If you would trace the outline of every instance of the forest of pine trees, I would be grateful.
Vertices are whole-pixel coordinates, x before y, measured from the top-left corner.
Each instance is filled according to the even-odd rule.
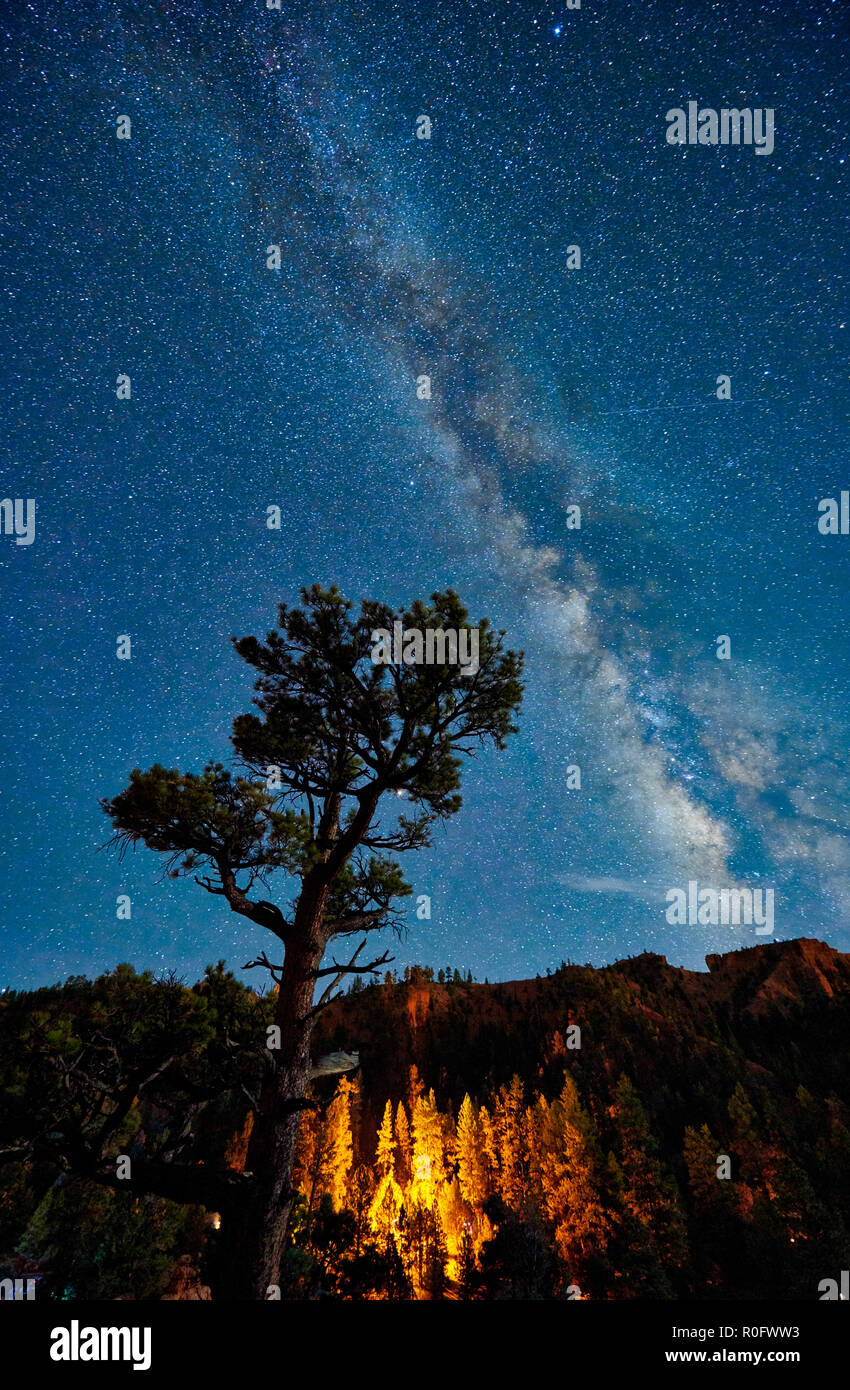
[[[298,1194],[281,1276],[281,1299],[608,1299],[814,1298],[821,1278],[845,1267],[850,1215],[850,1099],[846,1063],[834,1044],[850,1023],[850,960],[815,943],[786,943],[719,959],[711,975],[691,976],[649,956],[600,971],[565,965],[545,980],[476,985],[460,971],[409,967],[404,977],[355,989],[336,1004],[316,1034],[317,1053],[359,1050],[361,1068],[338,1079],[318,1074],[301,1122],[294,1186]],[[198,1297],[216,1286],[224,1222],[203,1199],[202,1175],[212,1168],[243,1172],[253,1121],[250,1098],[262,1073],[256,1040],[265,1036],[272,1000],[247,989],[219,964],[192,988],[123,966],[107,974],[0,1000],[0,1277],[36,1276],[44,1298]],[[90,1134],[105,1135],[110,1151],[139,1163],[178,1160],[199,1180],[182,1204],[144,1191],[131,1178],[111,1191],[75,1165],[75,1151]]]
[[[527,1094],[518,1076],[479,1105],[466,1093],[456,1113],[438,1108],[433,1089],[426,1091],[413,1065],[405,1099],[385,1103],[376,1136],[370,1138],[362,1121],[358,1082],[342,1077],[328,1106],[305,1115],[298,1157],[299,1217],[289,1264],[294,1279],[285,1296],[334,1295],[417,1298],[502,1298],[675,1297],[690,1266],[686,1210],[676,1183],[662,1163],[641,1102],[629,1078],[620,1076],[608,1117],[616,1145],[607,1151],[568,1071],[556,1098]],[[684,1149],[695,1222],[730,1224],[751,1214],[760,1197],[773,1197],[744,1093],[739,1086],[729,1105],[730,1120],[742,1142],[743,1183],[723,1185],[714,1179],[717,1145],[707,1131],[686,1130]],[[750,1135],[752,1164],[745,1163]]]

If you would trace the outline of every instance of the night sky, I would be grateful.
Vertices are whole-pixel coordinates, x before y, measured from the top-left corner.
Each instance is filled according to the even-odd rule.
[[[236,972],[269,938],[191,883],[164,880],[159,855],[99,852],[111,830],[98,804],[153,761],[191,771],[230,757],[231,719],[250,707],[252,676],[228,639],[273,627],[278,606],[315,581],[400,606],[448,585],[527,654],[521,734],[464,768],[463,810],[403,867],[416,893],[432,895],[432,920],[410,922],[396,961],[455,965],[492,980],[534,975],[567,960],[600,964],[648,949],[695,969],[709,952],[757,944],[752,928],[668,926],[663,895],[672,887],[741,884],[775,889],[775,940],[805,934],[850,950],[850,806],[847,785],[850,537],[818,533],[818,502],[848,488],[848,10],[839,3],[581,0],[580,10],[522,0],[340,3],[191,0],[10,2],[3,13],[4,173],[2,294],[4,497],[36,499],[35,543],[0,536],[2,986],[20,988],[131,963],[194,978],[222,956]],[[702,106],[775,109],[775,148],[669,145],[665,114],[692,99]],[[132,661],[115,658],[119,634],[131,635]],[[115,918],[120,893],[132,897],[132,921]],[[281,270],[266,269],[268,245],[282,246]],[[281,531],[266,528],[266,507],[282,507]],[[130,374],[132,399],[116,398],[118,374]],[[431,375],[432,399],[417,399],[419,375]],[[567,766],[581,767],[581,790],[567,789]],[[116,139],[118,116],[132,118],[131,139]],[[432,120],[431,140],[415,138],[421,114]],[[731,377],[731,400],[716,397],[719,375]],[[731,638],[731,660],[716,657],[721,634]]]

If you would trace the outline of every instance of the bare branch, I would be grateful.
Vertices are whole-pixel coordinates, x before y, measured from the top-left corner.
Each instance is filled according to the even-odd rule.
[[[361,974],[374,973],[383,965],[392,963],[395,958],[389,956],[386,950],[383,955],[367,965],[357,966],[353,963],[365,943],[365,940],[358,948],[348,965],[343,965],[335,960],[332,967],[323,968],[312,972],[314,978],[318,978],[339,972],[340,976],[347,974]]]
[[[222,853],[215,857],[221,881],[221,890],[213,888],[209,890],[225,896],[232,911],[244,916],[269,930],[285,943],[290,936],[291,924],[286,921],[278,907],[273,903],[263,900],[255,902],[248,899],[246,893],[237,885],[235,870]]]
[[[275,966],[268,958],[264,950],[256,959],[245,964],[242,968],[247,969],[258,967],[268,970],[275,982],[279,985],[281,981],[283,969],[283,965]]]
[[[334,996],[333,991],[347,975],[375,974],[382,965],[390,963],[392,959],[387,951],[380,957],[366,965],[356,965],[357,959],[366,942],[365,937],[357,948],[348,964],[342,964],[334,960],[333,966],[311,972],[313,979],[334,975],[332,979],[314,1006],[305,1016],[305,1021],[313,1018],[331,1003],[342,996],[342,991]]]

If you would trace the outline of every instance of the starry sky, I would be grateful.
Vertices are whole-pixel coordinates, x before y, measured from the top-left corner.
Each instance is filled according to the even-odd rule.
[[[208,759],[229,760],[232,717],[250,707],[251,672],[231,649],[231,635],[263,634],[314,580],[398,606],[449,585],[527,654],[521,734],[464,769],[464,808],[404,870],[433,909],[394,950],[398,963],[453,964],[493,980],[535,975],[566,960],[600,964],[648,949],[695,969],[709,952],[757,944],[752,928],[669,926],[663,901],[670,887],[747,885],[775,890],[775,939],[808,934],[850,950],[850,807],[847,784],[850,537],[818,533],[818,501],[848,487],[848,10],[832,1],[583,0],[579,9],[524,0],[283,1],[279,13],[260,0],[10,1],[1,19],[6,200],[2,207],[3,497],[36,499],[36,541],[28,547],[0,535],[0,924],[0,986],[22,988],[131,963],[195,978],[217,958],[238,971],[268,940],[189,881],[164,881],[159,857],[143,849],[119,863],[99,802],[152,762],[198,771]],[[667,144],[665,114],[686,104],[775,109],[775,150]],[[132,920],[116,920],[116,896],[131,896]],[[118,635],[131,635],[132,661],[116,660]],[[118,374],[130,374],[132,399],[116,399]],[[268,245],[282,246],[281,270],[266,269]],[[282,529],[266,528],[268,506],[282,507]],[[432,377],[432,399],[416,398],[420,374]],[[118,116],[131,117],[131,139],[116,139]],[[430,141],[415,138],[421,114],[433,122]],[[568,766],[581,767],[581,789],[567,789]],[[717,399],[719,375],[731,377],[731,399]],[[731,638],[731,660],[716,657],[721,634]]]

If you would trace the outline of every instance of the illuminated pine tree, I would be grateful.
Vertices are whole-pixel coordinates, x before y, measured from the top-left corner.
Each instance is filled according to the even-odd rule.
[[[368,1215],[371,1228],[380,1238],[388,1258],[393,1259],[397,1254],[397,1239],[399,1218],[405,1196],[395,1176],[395,1158],[396,1142],[393,1136],[392,1103],[388,1100],[385,1106],[377,1140],[375,1165],[378,1175],[378,1181],[369,1206]]]
[[[306,1196],[306,1212],[307,1216],[318,1206],[322,1193],[327,1190],[330,1172],[329,1153],[329,1134],[326,1116],[318,1109],[311,1109],[304,1112],[299,1134],[295,1174],[299,1188]]]
[[[498,1173],[498,1189],[504,1201],[512,1206],[516,1206],[524,1189],[522,1127],[524,1103],[522,1081],[515,1074],[509,1088],[502,1087],[494,1107],[492,1145]]]
[[[476,1211],[488,1196],[486,1170],[483,1158],[483,1138],[480,1120],[467,1093],[463,1099],[458,1116],[456,1131],[456,1149],[459,1185],[462,1198]]]
[[[399,1101],[395,1116],[396,1162],[396,1171],[399,1181],[403,1184],[407,1183],[410,1177],[412,1152],[408,1117],[403,1102]]]
[[[373,1231],[380,1236],[383,1242],[394,1241],[399,1225],[400,1213],[404,1203],[404,1194],[390,1169],[380,1180],[369,1208],[369,1220]]]
[[[561,1095],[545,1112],[543,1140],[544,1151],[543,1170],[544,1193],[549,1215],[555,1226],[556,1247],[568,1270],[575,1272],[592,1252],[598,1254],[604,1249],[613,1225],[612,1217],[602,1201],[600,1174],[600,1158],[594,1141],[592,1124],[581,1106],[576,1085],[571,1076],[566,1074]]]
[[[546,1199],[545,1186],[548,1169],[546,1165],[544,1140],[548,1132],[549,1120],[548,1116],[549,1104],[543,1096],[538,1096],[532,1106],[527,1107],[523,1120],[523,1143],[528,1167],[527,1188],[530,1203],[542,1212],[546,1209]]]
[[[378,1135],[375,1161],[381,1178],[385,1177],[389,1173],[394,1174],[394,1153],[396,1145],[393,1135],[393,1121],[391,1100],[387,1100],[380,1129]]]
[[[329,1194],[335,1208],[340,1211],[346,1204],[347,1184],[353,1160],[353,1151],[351,1125],[350,1095],[353,1088],[352,1083],[343,1075],[338,1085],[335,1096],[328,1109],[326,1124],[326,1155],[323,1187]]]
[[[479,1108],[478,1117],[479,1130],[482,1142],[482,1158],[485,1168],[488,1189],[492,1192],[496,1190],[496,1176],[498,1172],[498,1158],[496,1150],[496,1137],[492,1118],[487,1107],[483,1105]]]
[[[431,1209],[438,1188],[445,1180],[444,1141],[442,1121],[437,1109],[433,1089],[426,1096],[420,1095],[414,1103],[411,1125],[413,1142],[412,1151],[412,1195],[414,1201]]]
[[[321,1145],[321,1133],[323,1126],[319,1113],[314,1110],[307,1110],[304,1114],[299,1132],[293,1171],[293,1182],[296,1189],[309,1197],[316,1178],[318,1153]]]
[[[418,1068],[414,1062],[409,1069],[408,1094],[408,1104],[411,1116],[417,1099],[424,1094],[425,1087],[419,1075]]]

